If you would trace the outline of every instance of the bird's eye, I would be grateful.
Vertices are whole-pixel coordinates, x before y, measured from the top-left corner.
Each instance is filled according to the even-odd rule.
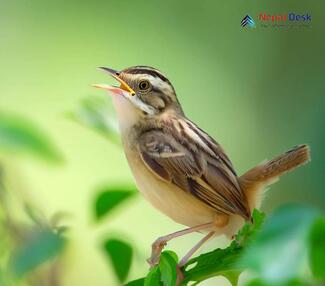
[[[140,90],[145,91],[149,89],[150,87],[150,85],[149,81],[145,80],[141,81],[139,83],[139,88]]]

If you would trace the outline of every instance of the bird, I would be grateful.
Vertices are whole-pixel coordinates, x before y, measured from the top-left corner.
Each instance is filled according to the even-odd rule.
[[[170,81],[162,72],[155,68],[147,66],[133,66],[119,71],[105,67],[98,68],[107,73],[117,81],[120,85],[94,84],[93,86],[110,92],[117,115],[122,142],[127,161],[132,172],[138,189],[153,206],[176,222],[188,228],[160,237],[151,245],[151,257],[147,260],[152,267],[158,264],[161,252],[169,240],[191,233],[198,232],[205,234],[203,238],[193,246],[179,262],[178,267],[183,267],[193,254],[207,241],[213,237],[220,235],[224,235],[231,239],[246,221],[252,222],[252,209],[260,207],[264,191],[268,186],[277,181],[280,176],[310,161],[310,147],[306,144],[298,145],[268,161],[264,161],[241,175],[237,175],[235,168],[221,145],[186,116],[176,94],[175,88]]]

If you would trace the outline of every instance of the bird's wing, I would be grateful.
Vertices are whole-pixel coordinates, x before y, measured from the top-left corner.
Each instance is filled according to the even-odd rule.
[[[223,151],[221,147],[211,138],[190,121],[184,119],[175,121],[171,124],[166,124],[164,128],[160,129],[152,129],[142,134],[139,139],[139,151],[146,166],[155,174],[165,181],[169,181],[205,203],[219,212],[230,214],[238,214],[249,220],[250,216],[245,197],[238,183],[237,178],[230,161]]]

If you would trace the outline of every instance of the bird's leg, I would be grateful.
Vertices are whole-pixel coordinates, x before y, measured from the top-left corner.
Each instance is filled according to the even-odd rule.
[[[180,285],[180,284],[184,279],[184,274],[182,270],[182,268],[177,265],[176,269],[177,277],[176,281],[176,285]]]
[[[215,234],[215,231],[211,231],[196,244],[180,261],[177,266],[177,280],[176,285],[179,285],[182,281],[184,279],[184,275],[182,269],[182,268],[188,261],[197,250],[207,241]]]
[[[197,250],[215,234],[215,231],[211,231],[204,237],[191,249],[190,250],[180,261],[178,264],[178,266],[179,268],[183,267]]]
[[[159,237],[152,245],[152,250],[151,257],[147,260],[151,267],[155,266],[159,261],[160,255],[164,247],[167,243],[169,241],[172,239],[191,233],[202,230],[207,229],[214,226],[213,222],[209,223],[208,223],[189,228],[169,234],[165,236]]]
[[[197,250],[207,241],[212,237],[214,236],[216,232],[215,231],[211,231],[196,244],[180,261],[177,266],[177,281],[176,285],[180,284],[184,278],[184,274],[183,273],[182,268],[188,261]],[[223,214],[218,214],[215,218],[213,223],[214,227],[220,228],[226,226],[229,221],[229,215]]]

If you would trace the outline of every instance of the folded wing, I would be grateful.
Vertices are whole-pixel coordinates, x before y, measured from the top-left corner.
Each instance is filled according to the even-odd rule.
[[[145,165],[157,176],[176,185],[184,191],[192,195],[214,209],[218,212],[228,214],[238,214],[246,219],[250,219],[250,214],[245,197],[238,183],[237,177],[230,161],[221,148],[215,141],[190,121],[186,120],[182,121],[178,121],[171,124],[165,124],[163,129],[152,129],[142,134],[140,138],[138,147]]]

